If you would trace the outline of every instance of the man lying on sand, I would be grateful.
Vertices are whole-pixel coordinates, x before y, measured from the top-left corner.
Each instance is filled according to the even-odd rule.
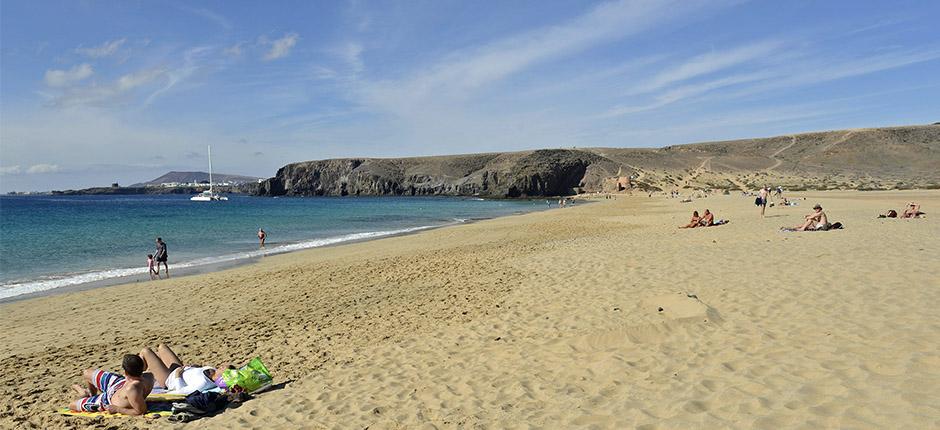
[[[140,356],[129,354],[124,356],[122,364],[124,376],[96,369],[88,369],[83,372],[83,379],[87,386],[72,385],[74,389],[83,397],[69,404],[71,411],[121,413],[128,415],[141,415],[147,412],[146,397],[152,390],[154,386],[154,379],[152,373],[143,374],[144,363]]]
[[[216,368],[193,365],[184,365],[172,349],[164,344],[159,344],[156,353],[147,346],[139,353],[145,364],[145,369],[154,375],[156,386],[174,393],[187,394],[197,391],[204,391],[217,387],[225,388],[225,384],[221,377],[223,373]],[[235,368],[230,365],[220,365],[218,369]]]
[[[828,219],[822,208],[818,203],[814,207],[814,212],[805,216],[805,223],[792,229],[796,231],[827,231],[830,226]]]

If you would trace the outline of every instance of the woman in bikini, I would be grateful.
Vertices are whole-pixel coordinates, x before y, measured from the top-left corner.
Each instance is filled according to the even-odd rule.
[[[698,212],[697,211],[693,211],[692,217],[689,224],[678,227],[681,228],[694,228],[700,226],[701,218]]]
[[[144,360],[145,370],[152,373],[155,379],[155,387],[165,389],[170,392],[182,394],[189,394],[195,391],[203,391],[218,387],[225,388],[225,384],[222,378],[222,370],[235,367],[226,363],[215,368],[195,365],[184,365],[177,355],[166,345],[160,344],[155,352],[147,346],[140,353],[140,357]]]

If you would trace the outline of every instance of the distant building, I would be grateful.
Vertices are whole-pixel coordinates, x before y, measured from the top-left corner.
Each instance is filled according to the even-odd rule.
[[[116,183],[112,183],[111,186],[113,188],[120,188],[119,183],[115,182]]]

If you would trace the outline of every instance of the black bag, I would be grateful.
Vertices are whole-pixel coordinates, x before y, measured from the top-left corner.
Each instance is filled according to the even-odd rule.
[[[229,400],[225,395],[215,392],[202,392],[196,391],[187,396],[185,400],[191,406],[197,410],[202,412],[202,415],[210,415],[225,409]]]

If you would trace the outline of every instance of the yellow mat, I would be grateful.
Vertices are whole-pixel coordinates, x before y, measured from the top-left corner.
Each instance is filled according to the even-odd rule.
[[[156,402],[179,401],[184,400],[187,396],[182,394],[166,393],[152,393],[147,396],[146,401],[151,402]]]
[[[118,413],[113,414],[101,412],[80,412],[72,411],[68,408],[63,408],[56,411],[62,415],[75,416],[91,418],[98,417],[108,418],[123,417],[130,417],[132,416]],[[166,417],[172,415],[172,411],[149,411],[143,416],[147,418],[155,418]]]

